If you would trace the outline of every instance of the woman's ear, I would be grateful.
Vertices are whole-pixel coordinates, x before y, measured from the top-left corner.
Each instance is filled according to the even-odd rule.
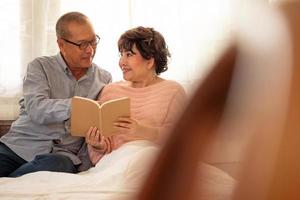
[[[148,60],[147,61],[147,67],[149,70],[153,68],[155,68],[155,61],[153,57]]]

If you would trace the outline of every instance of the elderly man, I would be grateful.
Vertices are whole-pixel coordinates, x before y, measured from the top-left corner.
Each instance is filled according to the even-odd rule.
[[[23,85],[23,97],[20,101],[20,114],[17,120],[13,123],[11,128],[8,133],[1,138],[0,143],[0,177],[17,177],[31,172],[40,171],[53,171],[73,173],[86,169],[90,166],[83,138],[75,137],[71,136],[69,132],[70,121],[71,99],[74,95],[95,99],[105,84],[111,82],[111,77],[110,73],[100,68],[92,62],[96,52],[97,45],[100,39],[95,33],[92,24],[86,16],[78,12],[70,12],[60,17],[57,22],[56,27],[57,41],[60,51],[57,55],[48,57],[40,57],[33,60],[28,66]]]

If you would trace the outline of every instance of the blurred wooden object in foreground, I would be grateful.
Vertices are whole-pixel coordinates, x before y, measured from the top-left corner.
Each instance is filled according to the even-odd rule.
[[[297,89],[300,85],[300,43],[299,39],[300,35],[300,4],[296,1],[289,1],[284,3],[277,4],[279,10],[273,9],[268,5],[256,5],[249,7],[247,11],[241,10],[241,14],[235,23],[235,35],[230,46],[218,60],[206,78],[199,85],[189,105],[176,126],[171,137],[160,154],[138,198],[142,200],[152,199],[175,200],[209,199],[262,200],[297,199],[300,195],[299,187],[300,183],[300,122],[300,93]],[[222,146],[214,148],[222,138],[237,140],[236,145],[240,145],[241,164],[238,175],[236,187],[232,194],[227,196],[216,195],[212,199],[210,194],[206,194],[205,185],[199,181],[199,174],[206,172],[199,170],[199,163],[213,160],[218,153],[221,158],[229,146]]]
[[[236,189],[235,199],[264,200],[268,200],[299,199],[300,195],[299,185],[300,186],[300,125],[299,121],[300,117],[300,91],[299,93],[300,80],[300,1],[280,1],[276,6],[281,10],[286,20],[290,33],[292,48],[291,69],[289,69],[287,65],[286,70],[291,70],[290,84],[287,100],[287,109],[282,115],[282,120],[283,124],[282,129],[278,130],[272,131],[272,127],[266,127],[257,132],[253,139],[252,145],[249,146],[249,153],[247,158],[247,162],[243,168],[241,180]],[[270,86],[270,89],[274,90],[273,86]],[[271,122],[275,127],[275,122]]]

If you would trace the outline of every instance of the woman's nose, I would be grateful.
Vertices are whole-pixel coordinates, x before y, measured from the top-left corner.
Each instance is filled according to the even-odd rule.
[[[120,66],[122,65],[126,65],[125,64],[126,61],[124,56],[120,56],[119,61]]]

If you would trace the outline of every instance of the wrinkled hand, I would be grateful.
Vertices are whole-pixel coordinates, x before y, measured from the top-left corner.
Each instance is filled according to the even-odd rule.
[[[85,140],[87,144],[89,144],[94,147],[98,149],[103,149],[105,146],[104,136],[101,134],[100,133],[98,129],[96,128],[98,127],[90,127],[87,133],[86,134]]]

